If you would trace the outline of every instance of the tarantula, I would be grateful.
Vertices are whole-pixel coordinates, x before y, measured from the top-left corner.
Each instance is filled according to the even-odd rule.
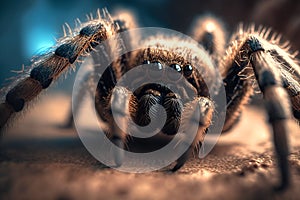
[[[287,141],[288,127],[287,122],[293,115],[299,122],[300,118],[300,69],[294,54],[289,53],[289,47],[287,43],[281,44],[280,38],[275,34],[271,34],[271,29],[260,28],[256,29],[254,25],[247,28],[239,27],[237,32],[231,37],[228,47],[226,47],[226,36],[221,22],[212,17],[204,17],[197,20],[193,27],[192,37],[203,46],[203,60],[195,60],[191,63],[181,56],[179,52],[190,53],[193,45],[185,41],[181,41],[177,38],[152,37],[138,42],[149,43],[150,47],[127,53],[113,63],[105,70],[97,84],[95,100],[95,106],[99,117],[107,127],[107,134],[116,146],[124,148],[127,135],[126,126],[130,117],[137,125],[144,126],[148,124],[155,105],[161,105],[166,109],[167,119],[161,131],[165,134],[174,135],[178,132],[179,124],[188,124],[195,113],[195,105],[200,108],[201,120],[197,122],[198,128],[197,134],[188,150],[176,160],[176,164],[172,170],[176,171],[183,166],[191,152],[203,142],[204,135],[211,124],[214,110],[214,103],[211,99],[203,75],[194,67],[195,63],[201,65],[201,69],[205,70],[210,67],[209,63],[221,71],[226,94],[227,105],[226,116],[223,132],[227,131],[236,124],[243,108],[253,93],[253,80],[257,83],[263,95],[270,123],[273,128],[274,141],[281,177],[280,189],[289,185],[288,152],[288,145]],[[116,34],[137,27],[134,18],[129,15],[117,15],[112,18],[105,8],[102,13],[98,12],[98,18],[90,17],[89,21],[83,24],[73,32],[69,29],[70,33],[65,35],[54,49],[33,62],[27,74],[8,88],[3,101],[0,105],[0,127],[2,128],[19,112],[30,102],[71,66],[77,62],[78,58],[94,50],[95,47]],[[198,95],[191,101],[184,101],[185,91],[175,93],[165,86],[158,84],[146,84],[132,92],[125,87],[115,87],[116,83],[127,71],[141,64],[151,66],[159,72],[163,70],[163,65],[168,66],[183,76],[189,82],[188,88],[192,90]],[[117,115],[125,126],[125,130],[121,130],[115,122],[112,113],[112,107],[117,111]],[[119,150],[115,155],[115,161],[117,165],[122,165],[122,154]],[[121,38],[120,40],[128,45],[132,42],[136,42],[137,38]],[[115,48],[111,46],[109,51],[113,52]],[[115,88],[115,96],[110,95]],[[68,125],[72,123],[71,116]]]

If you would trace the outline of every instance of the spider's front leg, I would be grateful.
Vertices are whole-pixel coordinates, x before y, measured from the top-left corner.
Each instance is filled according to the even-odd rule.
[[[0,133],[9,121],[13,121],[20,111],[24,110],[24,108],[44,90],[45,90],[66,71],[72,66],[79,62],[78,58],[87,54],[94,50],[95,47],[107,39],[115,35],[123,29],[122,25],[112,19],[110,15],[106,9],[103,9],[102,12],[98,11],[97,14],[98,15],[97,19],[93,19],[83,24],[81,28],[74,31],[74,32],[69,28],[69,34],[64,36],[59,42],[52,52],[47,52],[32,63],[27,72],[23,74],[23,77],[15,81],[8,87],[4,89],[4,94],[3,98],[4,102],[0,102]]]
[[[288,121],[292,116],[290,103],[289,98],[286,91],[282,86],[282,82],[277,66],[280,64],[273,60],[271,55],[264,51],[260,50],[252,54],[251,62],[261,90],[265,99],[267,112],[269,117],[269,122],[273,128],[273,138],[279,166],[281,175],[281,184],[278,189],[282,189],[287,187],[290,181],[288,159],[287,159],[289,152],[287,137],[289,131],[288,128]]]
[[[227,113],[223,131],[226,131],[234,125],[243,107],[247,102],[253,91],[252,84],[253,77],[255,77],[263,94],[266,105],[269,121],[273,128],[274,145],[278,159],[281,177],[281,184],[278,189],[283,189],[289,185],[290,180],[288,164],[288,145],[287,141],[288,127],[287,121],[292,117],[290,102],[288,94],[284,88],[283,82],[290,82],[294,87],[297,81],[290,73],[290,76],[284,76],[283,74],[288,72],[284,65],[287,63],[291,66],[297,71],[299,67],[292,59],[288,59],[282,52],[288,53],[281,49],[278,43],[272,44],[266,39],[268,34],[262,33],[259,34],[254,31],[243,32],[241,29],[240,32],[235,38],[235,42],[229,48],[228,53],[223,62],[223,67],[225,70],[224,78],[225,88],[227,95]],[[280,58],[285,58],[280,63],[273,54],[274,50],[278,50]],[[292,107],[298,108],[297,104]]]
[[[91,85],[97,82],[98,77],[99,73],[100,75],[99,68],[101,72],[101,66],[94,65],[91,73],[84,77],[84,82],[75,98],[75,103],[73,103],[73,111],[71,107],[66,120],[66,122],[60,127],[65,128],[70,128],[74,127],[74,123],[73,112],[77,112],[81,106],[82,102],[82,98],[86,92],[90,93],[91,98],[94,91],[91,91],[90,88],[95,88],[91,86]],[[137,27],[137,24],[132,14],[125,11],[119,12],[121,13],[116,13],[114,17],[112,22],[116,28],[116,33],[118,34],[129,30]],[[117,41],[123,44],[122,48],[131,49],[133,41],[131,37],[125,34],[122,36],[120,36],[120,41]],[[93,57],[95,63],[101,63],[108,58],[101,54],[96,54],[98,55]],[[124,55],[121,59],[124,65],[128,65],[127,61],[131,59],[130,57],[130,53],[126,54],[128,55]],[[115,72],[119,78],[121,73],[120,68],[114,67],[114,74]],[[111,49],[109,48],[105,51],[112,53],[109,51],[118,51],[113,48]],[[135,36],[135,39],[137,40],[138,36]],[[121,46],[117,47],[121,49]],[[113,46],[114,46],[115,45],[109,44]],[[95,49],[90,49],[93,50]],[[97,52],[92,52],[95,53]]]
[[[182,125],[182,129],[183,133],[181,133],[180,140],[181,145],[186,145],[187,150],[177,159],[176,164],[172,170],[174,172],[181,168],[185,163],[189,157],[189,156],[195,149],[198,150],[200,149],[206,133],[207,129],[211,124],[214,108],[213,102],[209,98],[205,97],[196,97],[193,101],[186,103],[183,110],[181,123]],[[188,142],[190,135],[186,134],[187,130],[191,129],[191,126],[195,126],[198,127],[197,133],[193,141],[192,145]]]

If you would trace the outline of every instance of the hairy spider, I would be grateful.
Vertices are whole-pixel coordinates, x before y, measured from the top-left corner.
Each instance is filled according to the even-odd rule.
[[[137,38],[120,38],[121,41],[129,45],[133,42],[149,43],[149,47],[128,53],[110,65],[102,75],[97,85],[95,100],[96,108],[99,117],[107,127],[107,133],[117,147],[123,148],[127,138],[126,125],[131,117],[135,123],[141,126],[148,125],[151,114],[155,113],[155,105],[160,104],[166,109],[167,119],[161,131],[165,134],[173,135],[177,133],[179,124],[187,124],[189,119],[195,114],[195,105],[199,106],[201,118],[197,134],[191,146],[182,156],[177,159],[176,164],[172,170],[176,171],[183,166],[191,152],[203,142],[204,135],[211,124],[214,110],[214,103],[211,99],[202,75],[193,65],[182,57],[179,52],[183,52],[192,58],[193,44],[174,38],[156,36],[141,41]],[[221,71],[226,94],[227,106],[226,117],[223,132],[227,131],[238,121],[240,113],[254,91],[253,83],[257,82],[265,101],[270,124],[273,128],[274,143],[278,160],[281,177],[281,188],[285,188],[289,184],[288,153],[288,145],[287,141],[288,127],[287,122],[293,115],[299,122],[300,118],[300,68],[294,54],[290,54],[288,43],[282,43],[279,35],[271,34],[271,29],[260,28],[256,29],[254,25],[247,28],[239,27],[237,32],[231,37],[228,47],[226,47],[226,37],[221,23],[213,17],[204,17],[196,20],[193,26],[192,37],[204,47],[201,53],[205,59],[196,61],[205,70],[211,62],[215,67]],[[0,105],[0,124],[1,130],[19,112],[43,90],[49,87],[51,83],[70,67],[77,62],[79,57],[91,52],[95,47],[118,33],[136,27],[135,19],[130,15],[120,15],[112,18],[105,8],[102,13],[98,12],[98,18],[90,17],[88,22],[82,24],[73,32],[69,27],[69,35],[64,31],[65,35],[51,51],[35,60],[24,75],[8,87],[2,89],[5,93],[3,101]],[[175,93],[163,85],[155,84],[147,84],[132,92],[125,87],[115,86],[124,73],[141,64],[152,66],[158,71],[162,70],[162,65],[168,66],[184,76],[189,83],[188,88],[194,91],[198,96],[191,101],[184,101],[185,92]],[[126,130],[121,130],[116,124],[112,115],[111,109],[115,109]],[[122,165],[122,154],[119,150],[115,155],[115,161],[117,165]],[[73,120],[71,116],[68,125],[72,125]],[[112,44],[110,51],[114,52],[115,48]],[[110,95],[115,88],[115,96]]]

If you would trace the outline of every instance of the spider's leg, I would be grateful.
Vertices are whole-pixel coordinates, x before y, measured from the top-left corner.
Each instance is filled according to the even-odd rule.
[[[75,107],[75,112],[78,110],[82,102],[82,98],[87,91],[92,95],[94,91],[91,91],[90,88],[95,88],[90,85],[97,82],[98,76],[102,68],[97,65],[93,65],[93,72],[85,78],[84,82],[75,98],[75,106],[73,106],[73,110]],[[137,27],[137,24],[132,13],[124,11],[117,13],[116,12],[113,18],[113,23],[116,27],[116,33],[120,33]],[[113,42],[110,43],[111,46],[119,46],[119,48],[124,48],[131,49],[133,41],[132,38],[133,36],[129,34],[123,34],[117,42],[121,43],[123,44],[113,44]],[[70,128],[74,125],[72,109],[71,107],[66,122],[63,127]],[[128,53],[124,55],[123,54],[121,60],[124,65],[121,66],[127,66],[131,59],[131,53]],[[95,63],[102,63],[103,59],[108,59],[101,54],[96,54],[98,55],[93,57]],[[114,72],[117,73],[117,76],[120,77],[122,72],[124,72],[124,67],[114,68]],[[137,36],[135,36],[135,42],[139,41]]]
[[[107,129],[106,131],[107,135],[116,146],[118,147],[116,152],[112,152],[114,153],[115,164],[119,167],[122,163],[124,154],[124,146],[128,133],[128,129],[129,117],[134,114],[136,109],[135,107],[136,103],[133,95],[126,87],[120,86],[116,86],[117,82],[121,78],[122,74],[119,70],[126,67],[127,63],[122,59],[123,57],[112,63],[104,72],[101,76],[97,86],[95,100],[95,105],[97,112],[99,116],[106,125]],[[124,55],[127,56],[131,55]]]
[[[287,79],[283,78],[284,83],[284,87],[286,88],[291,99],[292,106],[293,112],[294,117],[295,117],[298,122],[299,125],[300,123],[300,85],[300,81],[296,81],[292,79]]]
[[[193,24],[192,29],[192,34],[191,32],[192,37],[202,45],[217,63],[219,57],[223,56],[225,52],[226,36],[222,22],[217,19],[217,18],[210,16],[203,16],[205,17],[201,17],[197,18]]]
[[[251,62],[261,90],[263,93],[266,104],[267,112],[269,116],[269,121],[273,128],[273,136],[278,162],[280,168],[281,178],[281,184],[279,188],[280,189],[287,187],[290,181],[288,162],[287,158],[289,153],[287,138],[288,132],[288,120],[292,116],[290,103],[288,94],[282,86],[282,82],[278,68],[279,63],[275,61],[271,55],[265,51],[258,51],[254,53],[253,52]]]
[[[289,98],[286,91],[283,87],[283,80],[281,76],[282,72],[283,64],[276,59],[271,53],[273,49],[278,47],[278,45],[271,44],[268,40],[253,31],[249,31],[240,34],[228,51],[228,54],[223,62],[225,71],[225,76],[224,81],[227,94],[228,107],[224,130],[226,130],[234,124],[242,108],[247,102],[252,92],[251,82],[251,78],[255,77],[262,92],[265,100],[270,122],[273,127],[273,132],[274,142],[279,164],[281,176],[281,184],[280,188],[285,188],[289,183],[289,173],[287,155],[288,157],[288,147],[287,140],[288,128],[287,121],[292,117]]]
[[[283,87],[287,90],[291,100],[294,117],[298,120],[298,123],[300,123],[300,70],[299,61],[296,60],[295,55],[290,54],[287,50],[289,49],[286,47],[287,51],[277,46],[273,46],[269,51],[271,54],[281,65],[280,71],[282,80],[283,80]]]
[[[251,64],[249,60],[249,56],[252,51],[250,51],[247,41],[249,41],[249,34],[246,32],[244,33],[242,28],[240,28],[237,34],[232,37],[234,39],[226,50],[226,54],[222,60],[220,60],[219,70],[221,71],[223,78],[224,85],[226,93],[227,105],[226,116],[225,121],[222,132],[225,132],[229,130],[237,123],[240,118],[240,114],[244,107],[249,101],[252,95],[254,90],[253,86],[255,81],[254,80],[254,75],[253,70]]]
[[[187,145],[187,151],[185,152],[177,159],[176,164],[172,170],[174,172],[181,168],[184,165],[188,158],[195,148],[200,148],[202,143],[204,139],[207,128],[211,125],[212,116],[214,108],[213,103],[209,98],[205,97],[197,97],[192,101],[185,104],[182,115],[182,122],[183,132],[179,142],[183,145]],[[191,145],[188,140],[189,135],[185,134],[184,130],[189,130],[191,127],[196,125],[198,128],[197,133]]]
[[[5,97],[5,102],[0,104],[0,129],[2,129],[13,114],[23,110],[24,106],[39,95],[41,91],[49,87],[52,82],[60,77],[67,69],[78,61],[78,57],[82,56],[91,51],[96,46],[103,41],[115,34],[116,30],[114,23],[109,14],[105,9],[103,18],[99,14],[99,18],[86,23],[78,30],[71,34],[72,31],[70,29],[70,35],[60,40],[61,42],[54,50],[40,57],[37,61],[33,62],[29,76],[25,74],[23,79],[14,83],[9,87]]]
[[[281,77],[283,81],[283,87],[287,90],[290,97],[295,118],[299,121],[300,117],[300,73],[299,62],[295,59],[296,53],[289,53],[289,47],[287,42],[282,44],[280,42],[280,37],[275,35],[270,35],[271,29],[261,29],[257,31],[255,30],[254,26],[249,27],[248,30],[243,30],[243,26],[240,26],[236,34],[232,35],[232,43],[226,51],[227,54],[222,61],[220,67],[224,78],[224,82],[227,96],[227,112],[225,124],[223,130],[224,132],[230,129],[238,121],[242,109],[245,104],[247,104],[253,92],[253,87],[255,83],[253,70],[248,58],[247,54],[251,54],[246,41],[251,41],[250,35],[254,35],[260,41],[264,42],[264,49],[266,49],[278,63],[276,66],[280,71]]]
[[[251,80],[244,77],[250,77],[252,74],[251,70],[248,70],[250,66],[249,65],[249,61],[245,61],[237,62],[233,61],[229,66],[224,69],[229,68],[223,76],[225,77],[223,80],[226,93],[227,105],[225,122],[223,128],[222,132],[225,132],[229,130],[237,123],[240,118],[241,112],[245,105],[249,102],[250,98],[253,93],[253,85]],[[241,55],[237,55],[238,58]],[[237,58],[233,58],[233,60],[235,59]]]

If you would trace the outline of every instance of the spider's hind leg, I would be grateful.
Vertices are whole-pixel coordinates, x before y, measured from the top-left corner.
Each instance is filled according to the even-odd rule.
[[[196,18],[193,24],[191,36],[202,45],[217,63],[219,57],[223,56],[225,52],[226,36],[226,32],[224,31],[224,27],[221,21],[220,22],[217,18],[210,16],[205,16],[197,18]]]

